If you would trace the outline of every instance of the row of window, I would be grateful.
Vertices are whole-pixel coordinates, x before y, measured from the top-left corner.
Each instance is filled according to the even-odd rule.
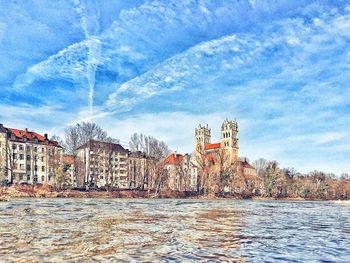
[[[90,159],[92,162],[97,161],[104,161],[109,159],[109,161],[122,162],[126,162],[126,158],[109,158],[105,156],[103,157],[104,156],[99,156],[97,157],[91,157]]]
[[[16,170],[25,170],[30,171],[31,169],[31,165],[26,165],[26,166],[23,164],[17,164],[16,168],[18,169]],[[38,165],[34,165],[34,171],[38,171]],[[41,171],[44,172],[45,172],[45,166],[41,166]]]
[[[107,181],[108,177],[109,176],[103,177],[105,176],[101,175],[100,174],[99,179],[103,179],[101,180],[106,179]],[[109,179],[111,182],[113,179],[117,180],[115,179],[119,179],[121,178],[113,178],[113,176],[110,176]]]
[[[99,172],[103,173],[103,172],[107,173],[110,171],[107,169],[104,170],[102,169],[90,167],[90,171],[91,173],[95,172]],[[122,170],[114,169],[109,172],[116,174],[118,173],[123,174],[125,171],[126,173],[125,169]]]
[[[28,174],[29,175],[19,174],[14,174],[13,176],[13,180],[16,181],[30,181],[31,176]],[[38,175],[34,175],[33,180],[34,182],[38,182],[39,177],[41,180],[41,182],[44,182],[45,181],[45,177],[44,175],[40,177],[36,176]],[[50,180],[50,175],[48,178],[49,182]]]
[[[24,150],[24,145],[22,144],[16,145],[18,144],[12,144],[12,149],[15,150],[17,149],[17,147],[18,145],[18,148],[21,152],[22,151]],[[38,147],[36,146],[33,147],[34,152],[38,152]],[[42,154],[43,153],[45,152],[45,148],[43,146],[41,149]],[[31,148],[28,144],[26,147],[27,150],[30,150]]]
[[[24,145],[22,144],[18,144],[18,145],[14,143],[12,145],[12,149],[15,150],[17,149],[17,146],[19,150],[22,151],[24,150]],[[55,152],[55,148],[53,148],[49,150],[50,154],[54,154]],[[31,146],[30,145],[26,145],[26,149],[28,152],[31,148]],[[36,146],[33,147],[34,152],[38,152],[38,147]],[[45,147],[41,147],[41,153],[45,153]]]
[[[12,155],[13,160],[18,160],[16,159],[23,160],[24,160],[25,155],[24,154],[20,154],[14,153]],[[29,161],[31,160],[31,155],[26,155],[26,160]],[[44,162],[44,156],[41,156],[40,160],[43,162]],[[34,156],[34,160],[37,160],[37,156],[35,154]]]

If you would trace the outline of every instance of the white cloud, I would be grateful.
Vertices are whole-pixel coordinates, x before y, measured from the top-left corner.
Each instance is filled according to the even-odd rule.
[[[347,132],[326,132],[324,133],[318,133],[302,135],[290,136],[288,139],[295,142],[303,142],[319,144],[324,144],[332,142],[336,142],[348,137],[349,137],[349,133]]]

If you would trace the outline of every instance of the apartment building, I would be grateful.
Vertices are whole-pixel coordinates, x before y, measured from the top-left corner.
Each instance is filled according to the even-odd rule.
[[[1,182],[12,183],[27,183],[29,184],[44,183],[54,184],[55,173],[59,166],[61,161],[63,151],[61,146],[55,141],[49,140],[47,134],[41,135],[33,131],[26,129],[23,130],[11,128],[7,128],[0,124],[0,178]]]
[[[89,186],[100,187],[114,187],[122,189],[125,189],[129,187],[128,182],[128,150],[124,148],[119,144],[112,143],[93,140],[90,140],[77,149],[77,157],[83,165],[82,169],[80,169],[80,173],[82,173],[84,178],[84,184]]]

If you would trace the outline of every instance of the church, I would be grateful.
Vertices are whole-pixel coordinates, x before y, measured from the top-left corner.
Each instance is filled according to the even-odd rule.
[[[200,125],[195,130],[195,154],[215,155],[220,154],[225,155],[229,162],[234,164],[238,159],[238,125],[236,120],[231,120],[225,119],[221,126],[221,137],[220,142],[214,143],[211,142],[211,130],[208,125],[204,126]]]

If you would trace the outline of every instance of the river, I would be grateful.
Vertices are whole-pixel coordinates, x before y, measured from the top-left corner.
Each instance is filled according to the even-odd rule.
[[[0,202],[0,262],[20,262],[149,262],[350,262],[350,205],[327,202],[256,201],[216,200],[144,199],[11,199],[10,201]]]

